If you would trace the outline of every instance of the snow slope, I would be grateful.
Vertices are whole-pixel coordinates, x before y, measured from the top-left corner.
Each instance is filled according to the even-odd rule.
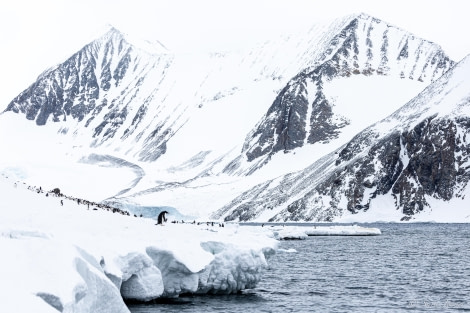
[[[231,293],[255,286],[261,278],[263,268],[267,266],[266,259],[276,248],[276,240],[261,232],[253,232],[228,223],[225,227],[189,224],[169,224],[157,227],[154,220],[123,215],[116,211],[99,208],[93,203],[88,207],[83,201],[80,205],[75,198],[61,197],[42,189],[11,179],[3,173],[0,177],[0,188],[2,192],[2,200],[0,204],[0,247],[2,254],[0,261],[0,273],[3,283],[0,289],[0,311],[8,312],[129,312],[122,298],[146,301],[163,296],[176,296],[181,293]]]
[[[246,190],[254,187],[257,183],[306,168],[314,162],[352,139],[354,135],[375,121],[386,117],[423,90],[426,84],[437,78],[453,64],[437,45],[426,41],[377,19],[366,15],[357,15],[341,20],[331,32],[328,41],[322,42],[317,51],[315,63],[294,76],[279,92],[268,111],[246,137],[242,147],[238,146],[223,156],[215,159],[211,157],[209,146],[186,162],[181,160],[180,166],[167,166],[173,171],[170,176],[160,172],[163,176],[162,182],[150,187],[151,183],[139,185],[125,196],[134,201],[148,204],[161,201],[166,204],[204,215],[219,208],[232,200],[240,191],[240,187]],[[199,133],[198,129],[210,129],[214,124],[211,117],[210,122],[201,122],[198,127],[187,127],[174,136],[173,143],[178,142],[178,147],[200,143],[190,135]],[[169,150],[154,166],[162,165],[164,160],[172,161],[180,159]],[[236,142],[237,136],[226,137],[225,133],[221,133],[219,143]],[[237,107],[238,112],[249,118],[253,112]],[[247,98],[242,103],[255,103],[259,98]],[[224,121],[228,128],[235,129],[236,125]],[[241,116],[229,111],[230,116]],[[206,131],[204,136],[209,136],[210,131]],[[217,116],[224,116],[221,110]],[[202,121],[205,115],[200,115]]]

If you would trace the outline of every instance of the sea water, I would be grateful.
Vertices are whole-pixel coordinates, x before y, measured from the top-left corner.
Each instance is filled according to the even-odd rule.
[[[470,224],[415,223],[411,224],[393,223],[389,224],[368,224],[363,226],[380,228],[383,234],[379,236],[328,236],[310,237],[306,240],[292,241],[281,241],[278,252],[268,260],[270,267],[265,272],[257,288],[232,295],[216,295],[188,296],[146,304],[129,304],[130,311],[134,313],[153,312],[343,312],[439,312],[470,311]],[[262,227],[257,225],[243,227]]]

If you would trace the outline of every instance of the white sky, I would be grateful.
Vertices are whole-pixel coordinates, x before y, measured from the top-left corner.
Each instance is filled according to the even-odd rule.
[[[458,61],[470,53],[470,37],[467,33],[470,28],[470,0],[391,0],[387,1],[367,0],[189,0],[0,0],[0,111],[17,95],[35,81],[37,76],[47,68],[62,62],[86,44],[99,36],[110,24],[124,32],[152,40],[158,40],[171,50],[176,51],[227,50],[261,41],[277,34],[308,28],[317,21],[362,12],[369,14],[441,45],[451,58]]]

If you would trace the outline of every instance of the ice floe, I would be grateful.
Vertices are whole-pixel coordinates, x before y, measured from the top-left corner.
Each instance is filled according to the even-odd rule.
[[[333,226],[323,226],[309,227],[306,231],[307,236],[368,236],[381,235],[381,230],[377,228],[366,227],[355,225],[350,226],[338,225]]]
[[[278,240],[304,240],[308,238],[308,236],[370,236],[381,235],[381,230],[377,228],[358,226],[360,225],[342,225],[320,226],[277,226],[265,227],[272,232],[272,236]]]

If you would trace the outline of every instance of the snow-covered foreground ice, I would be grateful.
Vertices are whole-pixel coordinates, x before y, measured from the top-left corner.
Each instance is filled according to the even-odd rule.
[[[248,288],[253,288],[260,280],[263,268],[267,266],[266,258],[276,250],[277,243],[270,232],[256,230],[250,227],[240,227],[236,224],[217,225],[175,224],[169,223],[164,226],[155,226],[155,220],[124,215],[81,202],[76,199],[61,197],[32,188],[21,182],[17,182],[0,175],[0,188],[3,197],[0,206],[0,247],[2,254],[0,261],[0,273],[3,283],[0,289],[0,312],[129,312],[123,299],[148,300],[164,296],[170,297],[185,293],[231,293]]]

